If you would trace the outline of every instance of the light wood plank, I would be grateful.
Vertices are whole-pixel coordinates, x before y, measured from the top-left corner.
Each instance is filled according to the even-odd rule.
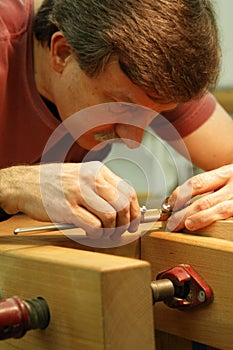
[[[232,278],[233,272],[233,243],[225,240],[208,237],[202,237],[193,235],[162,232],[154,232],[142,237],[141,255],[143,259],[151,263],[152,267],[152,280],[156,277],[158,273],[181,263],[190,264],[206,281],[211,286],[214,291],[215,298],[213,303],[209,306],[193,310],[188,312],[170,309],[163,303],[157,303],[154,308],[155,324],[156,329],[204,344],[224,350],[231,350],[233,342],[233,334],[232,330],[233,318],[233,296],[232,292],[233,282]]]
[[[79,242],[75,240],[68,237],[65,233],[69,233],[66,231],[53,231],[48,232],[44,231],[39,233],[23,233],[16,236],[13,234],[13,230],[17,227],[21,227],[40,226],[48,224],[40,221],[34,220],[30,218],[25,215],[16,215],[8,220],[0,223],[0,237],[2,244],[4,241],[6,250],[11,249],[17,249],[22,246],[31,246],[31,247],[39,245],[50,245],[64,247],[74,249],[79,249],[102,253],[122,256],[140,259],[140,242],[138,238],[128,244],[124,244],[120,246],[107,248],[101,248],[93,247],[89,245],[85,245],[85,243],[90,243],[82,237]],[[83,231],[77,228],[75,231],[81,236],[83,236]],[[136,232],[137,237],[140,235]],[[72,232],[73,230],[68,230]]]
[[[78,243],[70,239],[62,233],[56,231],[50,232],[23,234],[17,237],[12,234],[15,227],[38,225],[44,224],[22,215],[14,217],[7,221],[0,224],[1,251],[9,253],[15,250],[19,250],[51,245],[58,247],[66,247],[72,250],[78,249],[96,251],[116,255],[128,256],[139,259],[141,256],[140,252],[141,248],[139,239],[129,244],[114,248],[95,248]],[[158,222],[149,227],[150,231],[155,232],[159,241],[166,239],[171,244],[170,239],[175,250],[177,244],[182,246],[179,251],[183,252],[188,244],[189,250],[195,250],[201,254],[201,261],[206,260],[206,255],[202,256],[207,246],[212,253],[216,250],[218,255],[226,250],[226,255],[231,254],[228,250],[229,247],[228,240],[232,240],[233,232],[232,220],[224,220],[214,224],[207,228],[191,234],[173,234],[164,232],[165,223]],[[173,335],[158,332],[157,345],[157,350],[168,350],[174,339]],[[175,263],[188,262],[183,260],[186,255],[181,254],[182,261],[176,256],[175,262],[170,256],[174,257],[174,253],[169,254],[165,253],[161,256],[161,252],[159,256],[164,263],[162,271],[170,267]],[[192,345],[192,341],[184,339],[180,337],[176,336],[176,343],[179,349],[182,350],[185,345],[188,350]],[[199,257],[196,255],[191,258],[193,265],[197,264],[199,268]],[[144,224],[140,226],[140,235],[143,236],[148,227]],[[190,339],[197,339],[195,334],[185,334]],[[150,256],[157,256],[157,250],[152,250]],[[197,340],[203,343],[203,336]],[[214,310],[212,316],[218,317]],[[165,327],[165,332],[172,330]],[[226,281],[226,275],[224,271],[224,281]],[[144,249],[142,258],[147,260],[144,255]],[[143,240],[144,241],[149,234],[147,233]],[[180,335],[179,331],[175,333],[174,334]],[[217,276],[220,277],[220,270]],[[203,267],[206,264],[202,262]],[[214,238],[222,238],[220,240]],[[165,311],[169,308],[165,307]],[[157,308],[156,304],[155,313]],[[226,299],[229,301],[229,297]],[[225,298],[223,300],[225,304]]]
[[[187,230],[183,230],[182,232],[185,233],[198,236],[215,238],[222,239],[229,241],[233,241],[233,220],[232,218],[224,220],[220,220],[207,227],[201,229],[194,232],[191,232]],[[166,223],[164,222],[155,222],[150,229],[145,232],[151,232],[162,232],[166,231]],[[143,230],[143,226],[141,229]]]
[[[150,267],[148,263],[138,260],[91,252],[51,246],[20,247],[6,250],[0,244],[0,262],[1,266],[0,283],[3,299],[17,294],[22,300],[42,295],[48,302],[51,312],[51,323],[45,331],[37,330],[28,332],[26,336],[20,339],[7,340],[2,343],[4,350],[15,349],[32,350],[126,350],[130,349],[139,350],[143,349],[154,350],[154,336],[150,286]]]
[[[229,241],[233,241],[233,219],[228,219],[226,220],[222,220],[218,221],[211,225],[205,228],[199,230],[195,232],[191,232],[191,233],[191,234],[195,234],[199,236],[211,237],[223,239]],[[186,231],[188,232],[186,233],[190,233],[190,232]]]
[[[219,102],[226,110],[228,113],[233,114],[233,89],[219,89],[214,92],[214,94],[216,98]]]

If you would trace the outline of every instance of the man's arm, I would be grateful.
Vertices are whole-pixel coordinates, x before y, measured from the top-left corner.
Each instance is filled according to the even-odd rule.
[[[132,233],[136,231],[140,222],[141,213],[135,190],[127,183],[110,171],[106,166],[99,162],[95,161],[94,162],[78,163],[59,163],[29,166],[16,166],[0,170],[0,206],[7,214],[14,214],[18,212],[23,212],[37,220],[70,223],[84,229],[90,238],[109,237],[116,239],[120,237],[122,233],[128,230]]]
[[[221,106],[218,102],[214,111],[210,118],[200,127],[195,131],[183,139],[184,142],[189,152],[192,163],[204,170],[210,170],[233,162],[233,120]],[[180,152],[183,153],[179,142],[171,141],[170,144]]]
[[[171,195],[169,200],[171,207],[175,210],[168,222],[168,229],[178,231],[184,228],[193,231],[200,229],[209,225],[218,220],[225,219],[233,216],[233,141],[233,120],[218,103],[213,113],[209,119],[198,129],[188,136],[183,139],[188,149],[192,162],[204,170],[211,170],[198,175],[188,180],[182,185],[175,189]],[[179,143],[173,143],[173,146],[179,150]],[[192,197],[201,196],[192,202]],[[186,207],[191,200],[192,204]]]

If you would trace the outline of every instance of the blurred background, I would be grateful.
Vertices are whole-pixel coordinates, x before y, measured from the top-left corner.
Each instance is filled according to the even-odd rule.
[[[202,170],[195,167],[187,160],[181,156],[175,151],[165,142],[154,135],[148,130],[145,134],[142,146],[136,150],[130,150],[125,146],[121,144],[114,144],[112,151],[106,159],[104,163],[117,174],[134,186],[137,192],[140,204],[145,205],[149,208],[159,206],[164,198],[169,195],[176,186],[183,183],[188,178]],[[217,0],[215,3],[221,41],[222,53],[222,64],[220,77],[214,94],[219,101],[229,113],[233,116],[233,24],[232,16],[233,10],[233,0]]]
[[[215,2],[215,3],[219,26],[223,56],[222,66],[220,78],[218,88],[223,89],[233,89],[233,65],[232,67],[233,59],[233,22],[232,18],[233,8],[233,0],[219,0]]]

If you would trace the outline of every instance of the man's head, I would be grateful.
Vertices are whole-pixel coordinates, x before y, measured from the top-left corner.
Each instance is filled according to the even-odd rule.
[[[37,39],[44,45],[49,45],[52,35],[57,31],[61,31],[64,35],[75,54],[81,69],[90,77],[95,77],[104,70],[110,58],[114,55],[118,57],[121,68],[133,83],[146,91],[154,94],[165,100],[180,103],[200,96],[208,89],[214,86],[218,75],[219,69],[220,52],[218,44],[218,37],[213,8],[210,0],[73,0],[45,0],[35,19],[34,30]]]

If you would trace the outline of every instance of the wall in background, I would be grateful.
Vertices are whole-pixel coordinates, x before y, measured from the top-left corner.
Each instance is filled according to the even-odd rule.
[[[218,22],[220,30],[221,42],[223,56],[222,61],[222,68],[219,82],[218,87],[221,88],[229,88],[233,89],[233,20],[232,16],[233,10],[233,0],[215,0],[215,5],[217,10]]]

